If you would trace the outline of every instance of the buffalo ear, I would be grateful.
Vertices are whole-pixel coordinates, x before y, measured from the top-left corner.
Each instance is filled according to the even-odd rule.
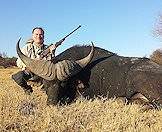
[[[84,90],[85,90],[85,86],[82,80],[77,79],[75,82],[75,86],[77,94],[77,96],[83,96]]]

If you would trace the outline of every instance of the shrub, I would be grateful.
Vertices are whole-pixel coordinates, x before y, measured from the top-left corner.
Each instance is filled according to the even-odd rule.
[[[0,56],[0,67],[4,67],[5,68],[9,67],[16,66],[16,62],[17,58],[16,57],[8,58],[10,57],[3,58],[5,57]]]

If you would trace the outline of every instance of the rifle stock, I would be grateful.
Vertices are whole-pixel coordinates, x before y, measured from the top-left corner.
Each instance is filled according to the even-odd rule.
[[[62,44],[63,41],[69,36],[81,27],[81,25],[79,25],[79,26],[67,35],[63,38],[54,44],[49,45],[45,50],[40,53],[40,58],[43,58],[49,54],[50,50],[50,46],[55,45],[57,47]]]

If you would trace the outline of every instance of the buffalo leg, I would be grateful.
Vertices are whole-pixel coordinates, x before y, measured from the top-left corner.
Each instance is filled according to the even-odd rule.
[[[51,84],[49,85],[44,86],[45,88],[45,89],[47,96],[47,104],[50,105],[56,105],[58,102],[58,97],[59,85],[57,83],[53,83],[51,82],[46,84]]]

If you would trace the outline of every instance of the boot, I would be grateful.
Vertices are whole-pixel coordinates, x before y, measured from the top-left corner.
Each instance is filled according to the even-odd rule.
[[[27,82],[31,77],[31,76],[26,74],[22,71],[19,71],[19,72],[13,75],[12,74],[12,79],[20,86],[22,87],[25,92],[25,93],[30,94],[33,92],[32,87],[31,86],[27,84]]]

